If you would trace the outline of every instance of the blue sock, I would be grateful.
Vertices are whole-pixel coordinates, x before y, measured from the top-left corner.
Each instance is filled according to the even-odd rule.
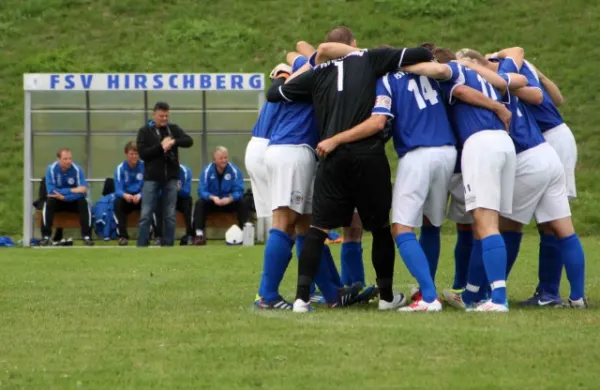
[[[507,279],[517,259],[518,255],[523,234],[520,232],[503,232],[502,237],[505,243],[507,255],[507,262],[506,277]]]
[[[273,301],[279,298],[279,287],[291,258],[291,253],[294,242],[285,232],[275,229],[271,229],[267,241],[265,248],[264,255],[263,271],[261,279],[261,284],[259,288],[259,294],[265,301]]]
[[[419,242],[427,258],[430,270],[432,280],[436,281],[435,280],[436,273],[437,271],[440,253],[440,228],[433,226],[422,226],[421,231]]]
[[[315,277],[315,282],[328,304],[332,304],[338,301],[339,295],[339,289],[341,286],[341,281],[339,285],[334,283],[334,277],[331,272],[331,267],[330,262],[333,263],[333,260],[329,251],[324,249],[322,253],[321,259],[317,273]],[[329,252],[329,258],[327,258],[326,252]],[[323,247],[327,249],[327,246]]]
[[[467,275],[469,267],[469,262],[473,246],[473,235],[471,230],[457,230],[457,239],[454,252],[455,262],[455,272],[453,284],[453,289],[460,289],[465,288],[467,281]]]
[[[482,258],[482,245],[481,240],[473,239],[472,244],[472,249],[468,269],[467,279],[465,289],[462,295],[463,302],[467,305],[469,305],[480,300],[479,296],[481,291],[483,290],[485,275],[485,270]]]
[[[568,280],[569,280],[571,287],[570,299],[577,300],[585,296],[584,292],[585,274],[585,257],[581,243],[576,233],[571,236],[558,240],[557,243],[560,253],[560,257],[564,264]]]
[[[343,284],[350,287],[353,283],[360,282],[365,286],[365,275],[362,255],[363,251],[361,242],[344,242],[341,246],[341,257],[342,279]]]
[[[305,236],[300,235],[296,235],[296,254],[298,260],[300,257],[301,252]],[[311,296],[315,295],[316,291],[315,281],[311,285],[310,290],[310,294]]]
[[[540,231],[539,262],[538,268],[539,284],[536,291],[542,291],[557,296],[559,295],[560,279],[561,281],[563,263],[559,251],[557,238],[553,235],[547,235],[541,232]]]
[[[339,272],[336,266],[329,247],[328,245],[325,245],[323,251],[323,258],[327,263],[331,277],[331,281],[339,288],[343,287],[340,276]]]
[[[507,300],[506,286],[507,253],[505,244],[500,234],[496,234],[487,237],[482,240],[482,258],[488,280],[492,288],[491,297],[493,303],[500,304],[505,304]]]
[[[431,274],[425,253],[419,244],[414,233],[404,233],[396,236],[395,241],[401,256],[406,266],[411,274],[417,281],[420,287],[424,301],[430,303],[437,299],[437,293]]]

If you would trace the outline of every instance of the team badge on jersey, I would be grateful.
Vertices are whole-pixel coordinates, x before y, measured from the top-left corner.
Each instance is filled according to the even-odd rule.
[[[142,173],[138,173],[136,176],[137,180],[141,180],[143,179],[143,175]]]
[[[231,174],[227,173],[226,175],[225,173],[224,179],[226,180],[230,180],[231,178]]]
[[[68,180],[68,184],[71,185],[72,185],[76,182],[75,181],[73,178],[69,178]]]
[[[375,108],[381,108],[389,110],[391,109],[391,104],[392,102],[390,97],[382,95],[380,95],[376,97]]]
[[[291,195],[291,202],[294,204],[300,204],[303,202],[303,198],[302,194],[298,191],[294,191]]]

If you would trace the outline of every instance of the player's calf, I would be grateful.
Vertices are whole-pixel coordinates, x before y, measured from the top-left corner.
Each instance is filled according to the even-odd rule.
[[[431,303],[437,300],[437,294],[435,285],[433,281],[425,253],[417,240],[412,227],[397,223],[393,223],[393,233],[398,250],[407,268],[411,274],[417,281],[420,287],[422,299],[427,303]]]

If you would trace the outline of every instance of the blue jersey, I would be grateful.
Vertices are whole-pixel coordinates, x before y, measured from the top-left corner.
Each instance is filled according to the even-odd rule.
[[[392,131],[396,152],[400,158],[410,151],[420,147],[434,147],[448,145],[455,145],[455,138],[446,111],[439,86],[436,81],[423,76],[402,72],[398,72],[391,74],[387,74],[378,80],[376,88],[376,102],[372,113],[386,115],[393,118]]]
[[[564,123],[564,120],[547,92],[540,83],[537,73],[532,65],[526,61],[524,61],[520,73],[528,79],[528,86],[537,87],[541,89],[543,94],[543,99],[542,103],[538,105],[523,103],[528,108],[542,132],[549,130]]]
[[[219,174],[216,165],[213,163],[208,164],[201,173],[199,178],[198,195],[201,199],[209,200],[211,196],[216,196],[220,198],[232,197],[234,201],[242,200],[244,192],[244,185],[242,173],[237,166],[229,162],[222,173],[223,174]]]
[[[78,193],[72,193],[70,189],[81,186],[88,187],[88,185],[82,168],[74,163],[66,170],[62,170],[58,162],[54,162],[47,167],[45,179],[47,194],[52,194],[56,192],[64,196],[64,201],[67,202],[74,201],[81,198],[85,198],[86,194]]]
[[[509,133],[515,146],[515,150],[517,154],[532,148],[541,144],[545,141],[542,135],[541,131],[534,118],[525,105],[515,96],[506,92],[505,101],[512,114]],[[520,73],[517,65],[511,60],[506,60],[501,62],[498,71],[501,76],[509,83],[509,77],[505,73]]]
[[[316,119],[314,109],[312,103],[294,102],[282,103],[283,105],[280,115],[271,135],[269,145],[305,145],[315,149],[319,141],[318,125]],[[306,57],[302,56],[298,56],[294,61],[293,68],[294,72],[304,65],[307,61]]]
[[[282,110],[283,103],[278,103],[266,102],[263,106],[260,113],[256,123],[255,124],[252,131],[252,136],[255,137],[269,139],[271,136],[272,131],[279,119],[278,119]]]
[[[135,167],[131,168],[126,160],[117,166],[114,173],[115,191],[115,195],[121,199],[126,194],[135,195],[141,193],[143,184],[144,172],[144,162],[140,160]]]
[[[446,64],[451,70],[452,74],[449,79],[440,82],[440,86],[445,98],[449,103],[449,115],[453,126],[456,131],[461,145],[472,135],[480,131],[487,130],[492,130],[505,131],[504,125],[494,112],[483,108],[471,105],[460,100],[453,99],[452,93],[455,88],[461,85],[466,85],[480,92],[494,100],[501,102],[501,98],[499,92],[489,83],[476,72],[461,65],[455,62],[450,62]]]
[[[180,188],[178,192],[178,197],[188,199],[191,195],[192,173],[191,169],[187,166],[180,164],[179,181],[179,186]]]

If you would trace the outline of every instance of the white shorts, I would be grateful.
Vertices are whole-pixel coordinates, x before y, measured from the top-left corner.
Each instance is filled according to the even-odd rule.
[[[529,223],[534,215],[537,223],[543,223],[571,216],[566,187],[564,170],[558,155],[547,142],[530,149],[517,155],[517,165],[513,203],[513,211],[509,214],[502,214],[502,216],[525,225]]]
[[[577,162],[577,147],[575,139],[572,132],[567,125],[563,123],[543,133],[545,139],[554,149],[558,155],[563,166],[565,173],[568,198],[576,198],[575,170]]]
[[[306,146],[286,145],[272,145],[267,148],[265,155],[265,164],[267,170],[271,201],[271,209],[274,210],[281,207],[287,207],[300,214],[312,214],[312,205],[314,181],[317,163],[316,156],[313,150]]]
[[[462,173],[454,173],[450,179],[449,188],[449,194],[450,198],[447,215],[447,218],[452,221],[459,224],[473,224],[473,219],[471,214],[465,210],[465,194],[462,176]]]
[[[265,154],[269,141],[268,139],[256,137],[252,137],[247,146],[245,157],[245,165],[251,181],[252,190],[257,217],[262,218],[270,217],[272,214],[269,187],[266,167],[264,161]]]
[[[516,166],[516,157],[514,144],[507,132],[499,130],[488,130],[475,133],[465,141],[462,153],[461,167],[465,192],[465,205],[466,211],[471,211],[477,208],[484,208],[510,214],[512,210],[512,203]]]
[[[449,182],[454,170],[457,156],[457,152],[454,146],[443,146],[441,147],[424,147],[415,149],[409,152],[399,160],[393,193],[392,206],[392,222],[411,227],[421,227],[424,215],[430,220],[431,224],[438,227],[442,225],[445,215]]]

